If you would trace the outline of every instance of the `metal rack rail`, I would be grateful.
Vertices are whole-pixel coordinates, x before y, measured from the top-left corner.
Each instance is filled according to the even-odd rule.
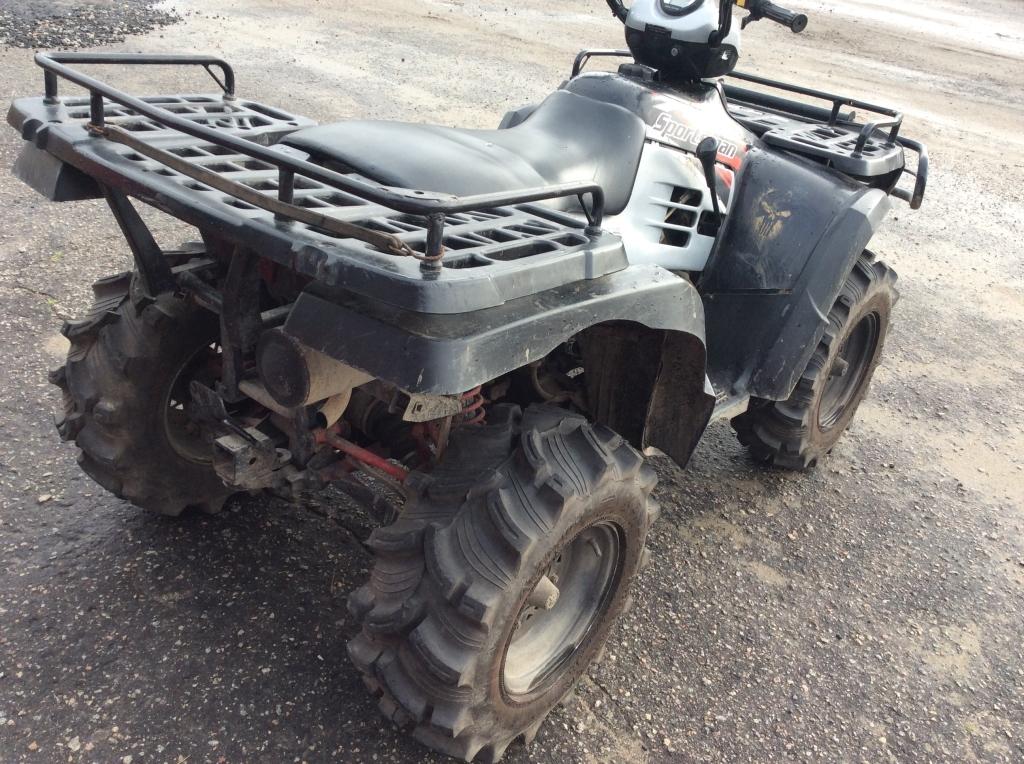
[[[173,164],[178,172],[192,172],[171,155],[114,125],[107,125],[105,100],[116,103],[165,127],[274,166],[278,171],[278,199],[254,198],[249,188],[221,179],[219,189],[250,203],[254,203],[284,218],[303,219],[303,211],[292,204],[298,175],[400,212],[423,216],[429,221],[426,254],[418,257],[426,266],[437,267],[444,254],[444,229],[447,216],[567,197],[578,197],[587,217],[591,231],[596,234],[602,224],[605,206],[603,189],[595,183],[572,183],[463,197],[420,190],[383,187],[241,138],[172,112],[160,105],[132,96],[72,67],[79,64],[167,65],[198,66],[206,70],[222,89],[225,104],[230,106],[237,98],[235,73],[228,63],[216,57],[188,55],[150,55],[91,53],[39,53],[34,60],[44,71],[45,101],[50,104],[60,103],[58,81],[62,78],[89,91],[90,117],[88,128],[92,133],[125,145],[156,161]],[[399,241],[379,232],[357,230],[354,226],[346,234],[398,254],[414,254]],[[591,202],[589,209],[582,200],[589,195]],[[220,79],[213,72],[214,68],[221,70]]]
[[[916,178],[913,192],[898,187],[892,190],[893,195],[909,203],[912,209],[918,209],[922,205],[928,182],[929,159],[926,147],[921,142],[900,136],[904,116],[898,111],[850,97],[795,85],[741,72],[733,72],[729,78],[780,91],[827,102],[831,105],[827,108],[727,83],[723,83],[723,91],[730,105],[744,105],[756,108],[763,113],[774,114],[802,121],[823,124],[831,128],[842,127],[857,129],[859,134],[850,154],[857,157],[864,152],[869,140],[879,131],[888,130],[888,146],[897,145],[918,154],[917,170],[904,169],[903,173]],[[843,112],[844,106],[869,112],[884,118],[861,123],[856,121],[856,112]]]

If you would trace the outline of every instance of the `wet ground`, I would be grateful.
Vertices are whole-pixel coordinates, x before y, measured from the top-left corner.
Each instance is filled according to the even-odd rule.
[[[858,422],[830,459],[811,475],[778,474],[752,466],[725,426],[714,426],[686,473],[660,462],[663,517],[652,538],[654,561],[637,586],[637,606],[618,628],[605,660],[549,720],[531,749],[512,748],[510,762],[825,761],[1015,762],[1024,759],[1024,401],[1021,362],[1024,352],[1024,33],[1013,0],[929,3],[927,13],[873,0],[795,3],[812,17],[801,38],[764,23],[747,30],[745,69],[900,106],[907,112],[906,132],[932,146],[933,176],[926,207],[916,214],[899,205],[873,247],[900,272],[903,297],[884,363]],[[267,500],[237,499],[223,515],[171,521],[148,517],[106,494],[77,471],[73,449],[59,444],[48,417],[56,398],[45,378],[65,350],[58,325],[87,306],[90,282],[128,265],[126,249],[101,204],[50,205],[9,176],[0,175],[0,340],[6,352],[0,378],[0,755],[4,762],[290,762],[435,760],[380,719],[343,654],[352,627],[343,604],[369,564],[338,515],[341,501],[300,509]],[[345,2],[175,2],[185,22],[129,40],[115,49],[220,53],[237,65],[241,92],[327,121],[363,115],[490,127],[508,107],[540,98],[564,78],[577,48],[618,46],[620,33],[599,2],[353,1]],[[42,79],[27,50],[0,49],[0,89],[5,96],[41,91]],[[196,73],[112,70],[111,78],[140,93],[200,88]],[[0,165],[11,166],[19,145],[15,133],[0,131]],[[190,235],[161,224],[167,240]]]

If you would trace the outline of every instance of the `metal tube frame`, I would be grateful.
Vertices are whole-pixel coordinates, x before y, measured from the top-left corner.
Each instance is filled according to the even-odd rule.
[[[89,90],[91,122],[94,134],[101,138],[104,125],[104,99],[118,104],[174,130],[254,158],[277,167],[284,177],[302,175],[401,212],[426,216],[443,227],[444,216],[456,213],[483,210],[573,196],[591,198],[590,209],[584,209],[592,229],[600,229],[605,213],[605,196],[602,186],[592,182],[570,183],[461,197],[422,190],[389,188],[358,180],[305,160],[283,154],[255,143],[191,121],[132,96],[73,68],[69,64],[182,65],[200,66],[206,70],[223,89],[225,103],[236,99],[234,71],[228,63],[216,57],[189,55],[149,55],[94,53],[38,53],[34,60],[43,69],[46,103],[59,103],[58,77]],[[437,251],[427,251],[428,257],[441,258],[442,236],[436,235],[430,238]],[[281,183],[279,194],[286,203],[293,184]],[[224,76],[222,81],[213,74],[212,67],[219,68]]]
[[[840,118],[842,107],[847,106],[864,110],[891,118],[890,120],[876,122],[864,125],[858,144],[862,149],[864,143],[876,129],[891,126],[890,143],[895,143],[902,125],[903,116],[901,112],[892,109],[845,96],[841,96],[819,90],[777,81],[742,72],[734,72],[726,76],[783,91],[832,102],[832,107],[828,121],[829,126],[833,126],[842,121]]]
[[[903,116],[899,111],[851,98],[735,71],[728,77],[783,91],[831,102],[833,107],[828,109],[730,85],[724,85],[725,97],[756,106],[762,106],[775,112],[834,126],[838,124],[854,125],[861,128],[855,151],[862,151],[867,141],[876,130],[889,128],[889,145],[898,145],[918,154],[917,171],[904,168],[904,173],[915,178],[914,190],[893,189],[892,194],[910,205],[915,211],[922,206],[927,187],[929,171],[929,156],[926,148],[922,143],[899,135],[902,126]],[[843,106],[869,111],[890,118],[861,125],[853,121],[851,113],[841,111]]]

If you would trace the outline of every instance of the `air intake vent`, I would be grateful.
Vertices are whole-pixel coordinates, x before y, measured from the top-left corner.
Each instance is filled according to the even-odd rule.
[[[696,189],[680,187],[675,187],[669,201],[659,203],[667,208],[663,223],[657,226],[662,229],[661,244],[682,248],[687,246],[698,224],[704,192]]]

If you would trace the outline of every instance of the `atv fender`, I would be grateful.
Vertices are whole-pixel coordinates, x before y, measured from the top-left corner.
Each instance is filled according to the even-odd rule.
[[[709,374],[716,389],[773,400],[788,399],[824,331],[828,315],[846,278],[891,207],[887,194],[796,156],[753,146],[739,176],[726,227],[710,259],[700,284],[707,316]]]
[[[703,306],[699,295],[691,283],[655,265],[636,265],[598,279],[582,281],[509,301],[494,308],[459,314],[426,314],[407,311],[315,283],[298,298],[283,330],[303,344],[409,392],[440,395],[457,395],[545,357],[568,339],[579,336],[583,348],[588,391],[597,420],[620,433],[638,448],[656,447],[684,465],[707,424],[715,400],[706,391],[706,359]]]
[[[26,143],[22,147],[15,162],[13,173],[17,178],[52,202],[77,201],[100,198],[102,194],[99,186],[94,179],[72,166],[30,143]]]

